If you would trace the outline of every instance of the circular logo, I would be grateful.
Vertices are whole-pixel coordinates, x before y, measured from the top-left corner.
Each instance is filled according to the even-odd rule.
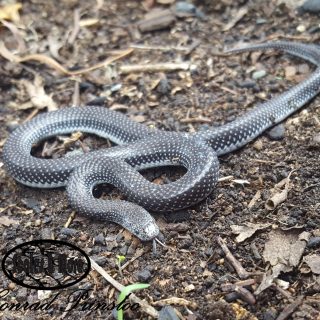
[[[47,290],[62,289],[73,285],[85,278],[88,274],[91,267],[90,260],[86,253],[81,249],[72,244],[58,240],[51,240],[37,240],[23,243],[13,248],[6,253],[2,261],[2,268],[6,276],[15,283],[28,288]]]

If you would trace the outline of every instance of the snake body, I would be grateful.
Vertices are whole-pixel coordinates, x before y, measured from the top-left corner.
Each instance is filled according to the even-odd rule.
[[[122,114],[102,107],[82,107],[66,108],[40,115],[20,126],[11,134],[4,145],[3,158],[7,171],[19,182],[31,187],[48,188],[67,186],[67,193],[71,206],[81,213],[93,218],[103,219],[117,223],[126,228],[142,240],[149,240],[157,237],[159,230],[154,219],[146,210],[159,211],[170,211],[185,208],[202,200],[212,192],[218,179],[218,163],[217,156],[236,150],[255,138],[268,128],[278,123],[303,106],[320,91],[320,67],[309,78],[275,98],[256,107],[234,121],[218,127],[195,133],[178,133],[152,129],[132,121]],[[56,135],[70,133],[76,131],[81,131],[94,134],[109,139],[117,144],[115,147],[57,159],[40,159],[31,155],[31,148],[34,143]],[[253,50],[278,49],[307,60],[315,64],[319,63],[320,49],[314,45],[286,42],[277,42],[250,46],[242,49],[234,49],[229,52],[241,52]],[[163,185],[157,185],[146,180],[138,171],[146,168],[177,164],[187,169],[186,174],[176,181]],[[92,188],[99,183],[108,183],[120,189],[129,200],[109,201],[93,198]]]

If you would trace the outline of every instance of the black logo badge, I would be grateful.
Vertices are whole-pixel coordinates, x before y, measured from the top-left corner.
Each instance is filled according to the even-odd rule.
[[[26,242],[19,245],[8,251],[5,255],[2,261],[2,268],[6,276],[15,283],[28,288],[47,290],[62,289],[71,286],[85,278],[89,273],[91,266],[89,258],[84,251],[72,244],[58,240],[37,240]]]

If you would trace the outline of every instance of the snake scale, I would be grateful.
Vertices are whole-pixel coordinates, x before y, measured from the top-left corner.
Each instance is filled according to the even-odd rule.
[[[299,109],[320,92],[320,68],[317,68],[307,79],[271,100],[257,106],[235,120],[222,126],[194,133],[185,133],[169,132],[150,128],[130,120],[123,114],[101,107],[73,107],[42,114],[19,126],[9,137],[4,145],[3,156],[5,167],[15,180],[25,185],[40,188],[50,188],[66,186],[70,205],[79,212],[91,218],[102,219],[120,224],[142,240],[151,240],[158,236],[159,230],[154,219],[147,210],[156,211],[172,211],[188,207],[202,200],[212,192],[218,179],[219,162],[216,157],[240,148],[258,136],[268,128],[278,123]],[[32,144],[59,134],[67,134],[75,131],[81,131],[94,134],[109,139],[118,145],[114,147],[56,159],[41,159],[31,155]],[[319,65],[320,49],[317,45],[280,41],[253,45],[239,49],[233,49],[227,52],[236,53],[255,50],[277,49]],[[178,165],[187,168],[186,174],[176,181],[161,186],[148,181],[138,172],[142,169],[168,165]],[[108,183],[120,189],[129,201],[121,200],[116,201],[96,199],[92,194],[94,186],[101,183]]]

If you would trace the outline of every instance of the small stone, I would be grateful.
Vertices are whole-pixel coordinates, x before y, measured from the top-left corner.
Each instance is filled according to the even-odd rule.
[[[24,205],[29,209],[35,210],[33,211],[38,214],[41,212],[41,207],[39,201],[33,198],[24,198],[21,200]]]
[[[263,320],[272,320],[276,319],[277,314],[276,310],[272,309],[268,309],[270,310],[265,311],[263,315]]]
[[[14,290],[16,287],[15,283],[11,282],[8,284],[8,289],[10,290]]]
[[[292,66],[287,66],[285,69],[285,77],[290,80],[291,79],[295,76],[297,72],[296,67]]]
[[[266,19],[262,18],[259,18],[256,20],[256,24],[259,25],[264,24],[268,22]]]
[[[303,12],[307,12],[316,13],[320,12],[320,1],[318,0],[306,0],[303,4],[299,9],[300,10]]]
[[[105,245],[105,239],[103,234],[101,233],[93,239],[95,239],[95,242],[96,244]]]
[[[195,290],[195,286],[192,284],[188,285],[184,288],[184,290],[185,292],[189,292]]]
[[[161,79],[157,87],[157,91],[162,94],[165,95],[169,92],[170,88],[170,84],[167,78],[162,78],[164,79]]]
[[[297,26],[296,30],[301,33],[305,32],[306,31],[306,27],[304,25],[301,25]]]
[[[316,134],[315,134],[312,139],[312,140],[314,144],[314,145],[318,145],[316,144],[320,145],[320,133]]]
[[[301,74],[305,74],[309,73],[310,69],[308,65],[309,64],[302,64],[298,66],[298,72]]]
[[[262,140],[260,139],[258,139],[253,145],[254,148],[259,151],[262,150],[263,146]]]
[[[241,88],[252,88],[256,86],[256,82],[251,80],[243,80],[245,81],[237,82],[237,85]]]
[[[139,281],[144,282],[148,281],[152,276],[150,271],[149,270],[145,268],[144,270],[140,271],[137,273],[137,277]]]
[[[51,229],[47,228],[43,228],[41,231],[41,239],[53,239],[53,233]]]
[[[41,221],[42,220],[38,219],[36,220],[35,221],[35,226],[40,226],[41,225]]]
[[[267,74],[268,73],[264,70],[260,70],[253,72],[252,77],[255,81],[256,80],[260,79],[266,76]]]
[[[267,131],[267,133],[268,137],[272,140],[280,140],[284,138],[285,130],[285,128],[283,124],[281,124],[274,126],[271,130]]]
[[[75,236],[77,234],[77,230],[70,228],[62,228],[60,232],[65,235],[70,236]]]
[[[161,320],[178,320],[180,319],[177,315],[173,308],[174,307],[169,306],[165,306],[160,310],[158,319]]]
[[[310,248],[315,248],[320,247],[320,237],[311,237],[308,242],[307,246]]]

